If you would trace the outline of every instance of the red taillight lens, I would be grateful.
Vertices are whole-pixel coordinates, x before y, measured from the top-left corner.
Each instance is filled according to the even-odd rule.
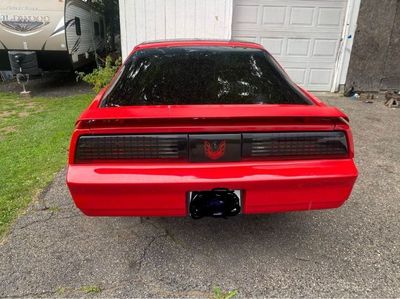
[[[187,135],[184,134],[180,135],[104,135],[80,136],[77,143],[75,157],[75,163],[85,163],[97,161],[133,160],[180,160],[187,159]]]
[[[279,133],[253,133],[243,134],[243,142],[242,157],[246,159],[296,159],[339,158],[344,158],[348,156],[348,148],[345,132],[281,132]]]

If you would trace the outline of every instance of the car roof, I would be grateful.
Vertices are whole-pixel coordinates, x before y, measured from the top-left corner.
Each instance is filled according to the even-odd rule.
[[[167,40],[151,41],[142,43],[138,45],[134,48],[132,52],[139,50],[147,49],[151,48],[174,47],[183,47],[198,46],[221,47],[239,47],[260,49],[264,49],[263,46],[256,43],[244,41],[230,40],[206,39],[176,39],[172,40]]]

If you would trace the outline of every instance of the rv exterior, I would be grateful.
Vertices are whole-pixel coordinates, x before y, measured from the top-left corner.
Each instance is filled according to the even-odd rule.
[[[22,0],[16,1],[0,0],[0,70],[12,70],[13,74],[22,73],[33,75],[38,75],[46,71],[70,71],[94,63],[96,53],[100,54],[105,51],[105,33],[104,16],[94,8],[90,1],[74,0]]]

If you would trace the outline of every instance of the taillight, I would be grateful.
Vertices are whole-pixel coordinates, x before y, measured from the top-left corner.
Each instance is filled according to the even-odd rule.
[[[262,159],[266,160],[271,159],[306,159],[329,158],[344,158],[348,156],[348,147],[345,133],[340,131],[333,132],[291,132],[269,133],[249,133],[243,134],[243,142],[242,157],[246,159]]]
[[[76,163],[132,161],[138,162],[161,161],[221,162],[235,162],[243,160],[266,160],[289,159],[332,159],[349,157],[348,146],[345,132],[339,131],[330,132],[320,131],[318,132],[290,132],[227,134],[188,134],[132,135],[82,135],[77,141],[74,160]]]
[[[80,136],[77,143],[75,157],[75,163],[84,163],[98,161],[129,160],[182,160],[187,158],[187,134],[179,135],[96,135]]]

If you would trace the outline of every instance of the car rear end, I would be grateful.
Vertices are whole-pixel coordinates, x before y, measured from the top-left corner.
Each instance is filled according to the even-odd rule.
[[[332,208],[340,207],[349,196],[357,176],[357,170],[353,162],[354,152],[352,138],[347,116],[335,108],[326,106],[317,99],[291,82],[272,58],[259,46],[254,44],[225,42],[182,42],[143,45],[136,48],[109,87],[100,93],[78,121],[71,142],[67,182],[76,205],[87,215],[110,216],[191,216],[196,219],[205,216],[228,216],[240,213],[249,214]]]

